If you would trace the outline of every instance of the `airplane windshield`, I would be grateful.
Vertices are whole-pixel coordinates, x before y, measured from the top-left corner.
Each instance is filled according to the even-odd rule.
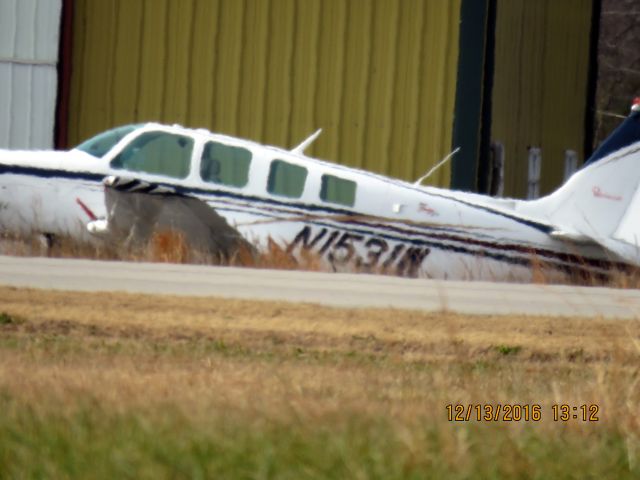
[[[103,132],[87,140],[76,147],[76,149],[81,150],[97,158],[101,158],[103,156],[124,137],[135,130],[141,127],[141,125],[127,125]]]

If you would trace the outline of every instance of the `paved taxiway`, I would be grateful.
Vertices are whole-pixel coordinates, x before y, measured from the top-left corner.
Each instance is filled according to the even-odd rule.
[[[31,257],[0,256],[0,285],[78,291],[119,291],[123,292],[291,301],[350,307],[387,307],[483,314],[529,314],[597,316],[628,318],[640,318],[640,291],[587,287],[425,280],[376,275],[327,273],[152,263],[136,263]]]

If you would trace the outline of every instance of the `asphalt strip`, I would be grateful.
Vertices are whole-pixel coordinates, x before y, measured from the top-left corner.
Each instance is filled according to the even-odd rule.
[[[520,284],[412,279],[381,275],[333,273],[154,263],[141,263],[36,257],[0,256],[0,285],[70,291],[100,291],[174,295],[301,302],[343,307],[387,307],[427,311],[446,311],[469,314],[503,314],[622,318],[633,319],[640,318],[640,290],[558,285]]]

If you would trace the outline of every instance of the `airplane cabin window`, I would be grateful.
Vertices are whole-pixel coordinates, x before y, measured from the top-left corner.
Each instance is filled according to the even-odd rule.
[[[76,147],[76,149],[81,150],[97,158],[101,158],[123,138],[141,126],[142,125],[127,125],[103,132],[87,140]]]
[[[205,146],[202,156],[200,171],[201,177],[204,181],[219,184],[236,187],[243,187],[248,184],[249,168],[251,163],[252,155],[250,151],[244,148],[226,145],[214,142],[208,142]]]
[[[353,181],[344,179],[331,175],[326,174],[321,177],[321,183],[320,198],[324,201],[352,207],[355,203],[355,199],[357,184]]]
[[[142,134],[136,138],[121,152],[111,161],[111,167],[124,169],[134,172],[142,172],[182,179],[188,177],[194,140],[191,137],[159,131],[151,131]]]
[[[307,169],[303,167],[286,162],[282,160],[277,159],[272,161],[267,184],[267,191],[272,194],[294,198],[298,198],[302,195],[307,175]]]

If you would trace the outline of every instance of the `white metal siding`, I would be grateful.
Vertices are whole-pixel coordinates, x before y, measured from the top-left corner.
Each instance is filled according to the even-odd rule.
[[[0,0],[0,148],[25,149],[49,149],[53,147],[53,142],[57,86],[57,68],[60,21],[62,0]]]

